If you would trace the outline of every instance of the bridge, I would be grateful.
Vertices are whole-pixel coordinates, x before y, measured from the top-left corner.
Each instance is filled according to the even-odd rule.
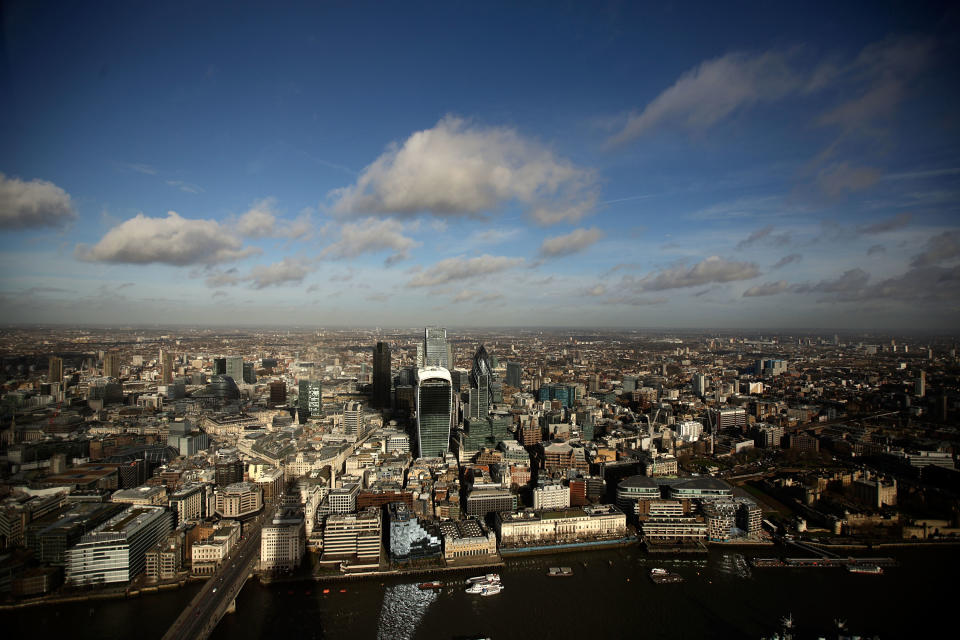
[[[244,538],[234,547],[213,576],[212,575],[164,635],[162,640],[204,640],[208,638],[223,616],[235,608],[235,599],[246,582],[256,568],[260,554],[261,527],[266,514],[272,512],[266,508],[263,513],[254,520],[244,524]]]

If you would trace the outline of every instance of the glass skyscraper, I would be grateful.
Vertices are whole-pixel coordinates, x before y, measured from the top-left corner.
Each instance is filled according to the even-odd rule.
[[[452,381],[449,371],[440,367],[429,367],[418,371],[416,392],[417,430],[418,453],[419,457],[440,457],[449,451],[449,446],[453,409]]]
[[[452,368],[452,356],[450,347],[447,341],[447,333],[445,328],[437,327],[426,327],[425,331],[423,355],[423,367],[440,367],[447,369]]]

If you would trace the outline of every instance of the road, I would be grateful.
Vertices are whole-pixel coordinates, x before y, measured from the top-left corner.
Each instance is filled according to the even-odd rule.
[[[163,640],[204,640],[210,635],[242,588],[250,574],[256,569],[260,551],[261,526],[266,515],[261,514],[257,519],[244,524],[243,539],[231,551],[218,570],[205,584],[163,636]]]

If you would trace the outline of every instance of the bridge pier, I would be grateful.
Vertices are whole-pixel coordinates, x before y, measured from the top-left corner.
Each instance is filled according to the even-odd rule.
[[[236,611],[236,600],[235,598],[231,600],[231,601],[225,612],[226,614],[235,613]]]

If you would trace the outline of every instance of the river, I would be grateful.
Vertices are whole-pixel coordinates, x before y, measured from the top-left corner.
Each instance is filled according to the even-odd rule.
[[[881,576],[851,574],[842,569],[758,569],[737,564],[734,550],[712,549],[708,556],[659,558],[647,556],[637,546],[623,549],[510,559],[501,573],[505,591],[491,598],[465,594],[461,585],[438,591],[419,591],[415,578],[323,584],[304,582],[263,586],[253,579],[237,598],[237,612],[224,617],[211,638],[217,640],[277,637],[303,639],[427,639],[482,635],[496,639],[541,637],[682,638],[762,638],[779,630],[778,618],[792,613],[799,638],[835,637],[834,619],[844,619],[851,633],[884,638],[938,637],[951,626],[955,596],[957,549],[914,549],[871,555],[892,555],[901,562]],[[0,613],[3,626],[41,637],[159,639],[177,612],[195,594],[195,586],[132,600],[59,605]],[[685,583],[656,585],[648,579],[649,569],[658,565],[685,576]],[[572,566],[573,577],[547,577],[548,566]],[[755,555],[771,556],[780,550],[769,550]]]

